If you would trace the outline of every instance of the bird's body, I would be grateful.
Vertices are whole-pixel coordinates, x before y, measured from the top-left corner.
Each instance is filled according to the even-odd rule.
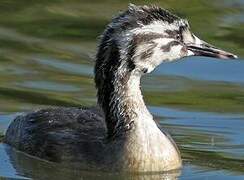
[[[86,162],[87,167],[92,165],[92,162],[98,163],[98,157],[100,154],[94,151],[103,149],[104,143],[104,138],[106,135],[106,130],[103,116],[98,109],[92,108],[93,109],[73,108],[50,108],[41,110],[17,117],[10,126],[5,139],[6,142],[10,142],[13,147],[27,153],[47,160],[61,163],[63,162],[67,163],[72,162],[75,164],[78,162]],[[82,153],[77,154],[78,148]],[[89,161],[92,157],[93,161]]]
[[[48,160],[65,164],[79,166],[83,169],[101,169],[111,171],[144,172],[166,171],[179,168],[181,167],[181,158],[178,150],[173,140],[165,133],[158,128],[146,106],[143,99],[140,88],[140,80],[142,75],[149,73],[160,64],[164,62],[171,61],[187,56],[200,55],[223,58],[234,58],[234,55],[215,48],[203,42],[190,32],[188,22],[158,7],[138,6],[131,5],[128,10],[120,14],[112,20],[103,33],[96,57],[95,74],[95,81],[98,92],[98,108],[85,109],[81,108],[58,108],[42,110],[17,117],[11,124],[7,131],[5,138],[5,142],[18,149],[29,154]]]
[[[179,153],[173,141],[164,133],[160,131],[146,107],[139,90],[139,82],[133,82],[127,84],[135,86],[132,88],[128,87],[124,98],[120,97],[119,101],[126,101],[126,105],[130,104],[129,111],[132,111],[127,115],[128,124],[118,128],[113,136],[108,138],[106,126],[103,113],[97,108],[86,109],[80,108],[61,108],[45,109],[17,117],[8,129],[5,140],[7,142],[11,142],[11,145],[20,150],[29,154],[51,161],[62,163],[69,166],[75,166],[84,169],[112,170],[117,171],[121,170],[126,171],[156,171],[169,170],[173,167],[175,169],[180,167],[181,161]]]

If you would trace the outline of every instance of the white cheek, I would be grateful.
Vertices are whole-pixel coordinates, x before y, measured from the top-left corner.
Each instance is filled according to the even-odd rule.
[[[177,46],[172,46],[169,52],[163,52],[163,50],[162,49],[158,49],[157,52],[156,54],[155,52],[155,58],[159,59],[158,60],[158,64],[162,63],[163,62],[167,62],[176,60],[182,58],[182,56],[185,56],[182,53],[182,45],[175,45]]]
[[[161,64],[164,58],[165,60],[165,55],[162,51],[162,50],[159,46],[155,48],[157,49],[156,50],[153,56],[153,61],[155,65],[156,66],[160,64],[160,62]]]
[[[155,52],[153,56],[153,61],[155,65],[156,66],[165,61],[168,61],[168,57],[170,54],[171,53],[163,52],[163,49],[162,51],[161,47],[166,45],[172,41],[174,39],[169,38],[165,39],[167,38],[162,39],[160,38],[158,39],[157,39],[153,42],[155,42],[159,45],[155,48]]]
[[[171,50],[167,53],[168,57],[167,59],[170,61],[172,61],[178,59],[182,57],[182,45],[179,45],[171,47]]]

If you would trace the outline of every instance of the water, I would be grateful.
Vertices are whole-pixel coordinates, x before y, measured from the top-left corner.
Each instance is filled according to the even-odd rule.
[[[243,34],[244,26],[244,1],[240,0],[226,1],[221,0],[210,1],[202,0],[174,1],[151,1],[161,6],[172,9],[183,17],[188,17],[194,32],[203,39],[232,52],[240,56],[240,61],[223,61],[210,58],[201,58],[197,57],[189,58],[173,63],[161,65],[150,75],[144,78],[142,86],[146,102],[156,121],[172,135],[180,149],[184,163],[182,170],[164,174],[130,175],[124,175],[112,173],[108,174],[101,172],[86,172],[63,168],[56,164],[52,164],[29,156],[15,150],[4,144],[0,144],[0,177],[26,179],[32,178],[45,179],[159,179],[224,179],[244,179],[244,61],[241,61],[244,54],[244,38]],[[10,0],[0,2],[0,134],[4,134],[9,124],[18,114],[50,106],[76,106],[80,104],[90,106],[96,103],[95,92],[93,80],[93,59],[96,48],[96,39],[110,19],[118,10],[125,9],[128,2],[123,0],[119,2],[110,0],[102,1],[80,1],[72,0],[68,2],[59,0],[47,1],[25,1]],[[147,2],[137,0],[135,4],[144,4]]]

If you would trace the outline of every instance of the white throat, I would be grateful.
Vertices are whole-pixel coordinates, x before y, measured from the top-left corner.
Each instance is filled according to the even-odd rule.
[[[121,157],[119,162],[130,171],[159,171],[167,169],[172,169],[172,167],[179,168],[181,163],[181,160],[177,148],[172,140],[164,133],[159,129],[154,121],[152,116],[148,110],[143,100],[140,88],[140,75],[131,75],[126,85],[127,91],[125,91],[121,100],[122,105],[124,102],[130,106],[125,113],[128,113],[132,115],[130,121],[133,121],[133,127],[128,134],[126,138],[122,140],[123,147],[120,152],[123,154],[118,156]],[[122,108],[120,113],[124,113],[123,112]],[[115,141],[116,146],[118,145]],[[118,151],[118,149],[115,150]]]

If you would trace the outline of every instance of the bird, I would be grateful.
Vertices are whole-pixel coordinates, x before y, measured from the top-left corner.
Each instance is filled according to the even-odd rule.
[[[224,59],[236,59],[237,56],[207,43],[191,32],[190,26],[187,20],[179,17],[169,11],[154,5],[139,5],[129,4],[128,8],[112,18],[111,22],[107,25],[99,40],[95,59],[94,78],[97,91],[97,105],[93,107],[55,107],[38,110],[17,116],[11,123],[6,132],[3,142],[18,150],[41,159],[71,167],[78,167],[85,170],[100,170],[116,172],[163,172],[182,168],[182,163],[180,152],[176,144],[167,132],[160,130],[144,102],[140,86],[141,77],[151,72],[161,64],[178,60],[191,56],[203,56]]]

